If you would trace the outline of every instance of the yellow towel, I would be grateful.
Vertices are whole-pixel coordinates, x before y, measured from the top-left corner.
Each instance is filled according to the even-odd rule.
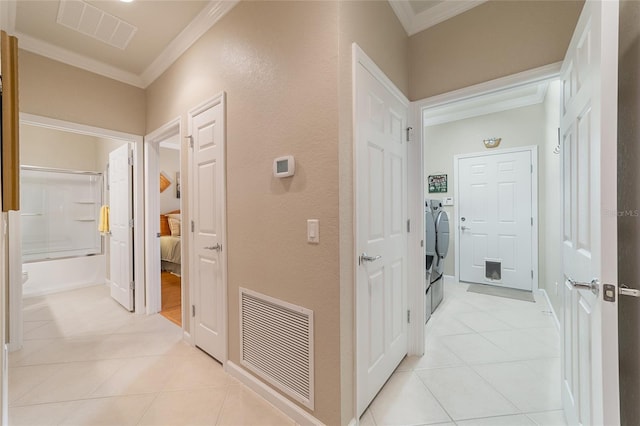
[[[103,205],[100,210],[99,231],[103,234],[108,234],[110,231],[109,214],[110,216],[109,206],[107,205]]]

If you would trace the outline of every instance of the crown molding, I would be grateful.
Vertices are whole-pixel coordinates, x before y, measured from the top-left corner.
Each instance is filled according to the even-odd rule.
[[[164,50],[145,70],[140,76],[145,88],[161,75],[166,70],[218,21],[239,3],[239,0],[213,0],[203,10]]]
[[[499,112],[540,104],[544,101],[549,85],[549,81],[542,81],[500,92],[488,94],[464,101],[423,110],[423,126],[432,126]]]
[[[139,75],[88,57],[21,33],[17,33],[20,48],[33,53],[125,83],[143,89],[147,87],[176,61],[182,54],[227,13],[238,4],[240,0],[212,0],[177,37],[173,40],[151,64]],[[0,0],[0,25],[9,25],[9,28],[15,28],[15,2]],[[11,8],[13,8],[13,20],[7,20],[11,15]],[[5,18],[5,9],[9,10]]]
[[[404,0],[388,0],[391,6],[404,28],[407,34],[410,36],[467,11],[487,1],[488,0],[473,0],[445,1],[417,14],[413,10],[409,2]]]
[[[110,65],[46,42],[21,33],[17,33],[20,48],[27,51],[91,72],[140,88],[145,88],[141,78],[135,74]]]

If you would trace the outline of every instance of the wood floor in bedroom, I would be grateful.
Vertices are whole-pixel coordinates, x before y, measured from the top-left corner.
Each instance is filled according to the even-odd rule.
[[[171,273],[163,271],[161,274],[161,291],[162,305],[160,314],[172,322],[181,327],[181,277]]]

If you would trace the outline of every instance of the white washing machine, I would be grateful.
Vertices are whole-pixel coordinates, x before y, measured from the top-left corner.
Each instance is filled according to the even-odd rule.
[[[441,200],[432,199],[425,202],[425,242],[426,264],[426,288],[425,292],[426,296],[426,321],[428,321],[431,315],[442,301],[444,293],[443,282],[444,261],[448,253],[450,232],[448,215],[442,208]]]

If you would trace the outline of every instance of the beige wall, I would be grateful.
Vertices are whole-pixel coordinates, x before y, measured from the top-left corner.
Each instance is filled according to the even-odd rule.
[[[51,118],[139,135],[143,135],[145,128],[145,97],[144,90],[113,80],[22,50],[19,50],[19,81],[20,111]]]
[[[195,44],[147,90],[147,134],[177,116],[183,117],[183,130],[187,132],[187,111],[224,90],[227,95],[227,210],[228,254],[229,359],[239,365],[238,291],[240,286],[314,310],[315,336],[315,416],[326,424],[340,424],[340,308],[338,248],[338,113],[337,2],[241,2]],[[272,159],[285,154],[295,155],[296,175],[287,179],[277,179],[272,176]],[[320,220],[320,245],[306,242],[306,221],[309,217]],[[189,180],[183,175],[182,183],[186,195],[189,190]]]
[[[22,165],[56,168],[85,171],[102,171],[97,165],[97,144],[98,138],[95,137],[24,124],[20,124],[20,159]]]
[[[582,7],[583,1],[502,1],[492,0],[453,18],[412,36],[409,43],[410,73],[410,99],[417,100],[564,60],[563,59]]]
[[[339,104],[340,108],[339,125],[339,147],[340,259],[340,291],[341,395],[342,406],[341,413],[341,423],[346,424],[351,420],[355,412],[354,399],[354,358],[355,354],[354,339],[354,269],[353,222],[354,196],[353,192],[352,95],[352,43],[356,42],[360,47],[382,70],[403,93],[408,94],[409,85],[408,54],[408,37],[387,1],[348,1],[339,3]]]
[[[545,117],[544,104],[535,105],[471,118],[424,128],[424,158],[425,176],[436,174],[448,174],[448,192],[439,194],[429,194],[425,185],[425,197],[439,199],[446,197],[454,197],[455,180],[454,169],[454,155],[487,151],[481,142],[488,137],[502,137],[501,145],[490,152],[498,152],[505,149],[528,146],[539,146],[544,139],[545,131]],[[450,235],[449,254],[445,260],[444,275],[454,275],[455,243],[453,229]],[[454,207],[443,207],[449,215],[452,227],[457,225],[453,222],[454,214]],[[545,174],[545,165],[539,154],[539,177]],[[454,198],[454,204],[458,205],[458,200]]]

